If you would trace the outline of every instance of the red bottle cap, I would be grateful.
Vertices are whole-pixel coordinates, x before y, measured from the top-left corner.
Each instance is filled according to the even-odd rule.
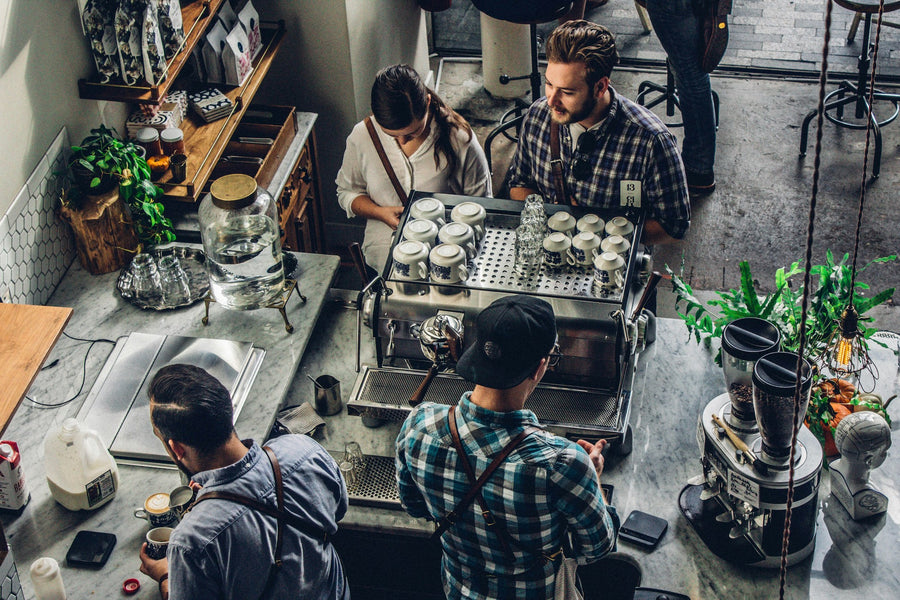
[[[136,593],[140,588],[140,583],[138,579],[134,578],[126,579],[122,586],[123,592],[127,595],[132,595]]]

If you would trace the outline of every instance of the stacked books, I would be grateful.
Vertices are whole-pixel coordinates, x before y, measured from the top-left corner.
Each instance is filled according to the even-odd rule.
[[[232,101],[219,90],[215,88],[211,88],[201,91],[192,93],[188,95],[188,99],[193,110],[197,114],[207,123],[226,117],[231,114],[234,106]]]

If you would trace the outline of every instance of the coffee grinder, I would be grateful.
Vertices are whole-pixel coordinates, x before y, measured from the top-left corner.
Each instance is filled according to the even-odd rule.
[[[812,370],[807,362],[794,353],[778,352],[780,337],[778,330],[764,319],[744,318],[731,322],[722,334],[722,356],[727,392],[716,397],[705,406],[698,423],[697,440],[701,453],[702,474],[692,479],[679,496],[680,509],[713,553],[730,562],[766,567],[780,567],[782,542],[788,495],[790,447],[797,361],[802,360],[801,379],[801,403],[797,419],[802,423],[810,397]],[[794,487],[787,564],[794,564],[809,556],[814,548],[818,506],[817,499],[823,455],[819,442],[807,428],[800,426],[794,457]]]

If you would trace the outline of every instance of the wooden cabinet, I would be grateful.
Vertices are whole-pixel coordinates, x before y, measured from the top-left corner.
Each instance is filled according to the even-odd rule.
[[[321,195],[319,189],[318,170],[316,153],[315,134],[311,131],[302,149],[279,199],[279,206],[283,236],[282,242],[286,249],[303,252],[320,252],[324,250],[323,233],[324,221],[322,213]]]

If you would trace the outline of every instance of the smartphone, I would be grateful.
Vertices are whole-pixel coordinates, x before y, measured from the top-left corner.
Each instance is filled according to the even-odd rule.
[[[619,531],[619,537],[631,542],[645,547],[652,548],[656,546],[664,534],[667,529],[668,524],[666,520],[661,518],[638,510],[633,510],[621,525]]]
[[[82,530],[77,533],[66,555],[67,566],[74,567],[99,568],[106,563],[116,543],[116,536],[110,533]]]

